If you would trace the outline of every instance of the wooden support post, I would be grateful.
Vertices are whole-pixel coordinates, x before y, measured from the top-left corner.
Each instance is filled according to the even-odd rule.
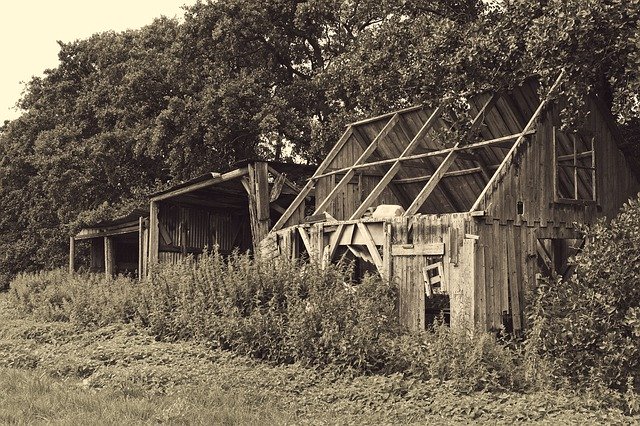
[[[249,208],[252,224],[252,236],[254,253],[258,252],[260,241],[268,234],[270,226],[270,197],[268,179],[268,172],[267,163],[263,162],[257,162],[249,165],[249,177],[248,188]]]
[[[113,277],[115,270],[114,246],[113,237],[105,236],[104,239],[104,247],[105,269],[105,274],[107,278]]]
[[[69,273],[73,274],[75,271],[75,239],[72,235],[69,240]]]
[[[148,257],[148,264],[149,268],[153,268],[158,262],[159,258],[159,239],[160,235],[159,224],[159,206],[158,202],[152,201],[150,204],[150,211],[149,228],[148,232],[149,234]]]
[[[143,241],[144,235],[144,218],[139,216],[138,235],[138,281],[142,280],[144,273],[144,245]]]
[[[388,283],[392,283],[392,256],[391,252],[392,240],[392,227],[391,223],[386,223],[385,221],[384,225],[384,235],[383,258],[384,270],[383,277]]]

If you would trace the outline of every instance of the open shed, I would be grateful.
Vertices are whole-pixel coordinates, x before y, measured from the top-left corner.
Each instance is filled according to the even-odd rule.
[[[198,255],[206,248],[217,246],[220,253],[226,256],[236,249],[242,252],[255,250],[258,242],[266,236],[274,222],[279,219],[302,189],[296,183],[305,180],[313,173],[315,166],[266,161],[244,161],[234,165],[234,169],[221,173],[209,173],[150,196],[149,240],[145,255],[149,264],[161,262],[173,262],[189,254]],[[305,217],[304,203],[300,202],[296,210],[290,213],[290,217]],[[312,203],[314,194],[308,191],[303,198]]]
[[[418,106],[350,124],[314,174],[260,245],[264,256],[306,256],[322,265],[342,256],[356,260],[361,271],[374,270],[399,286],[399,317],[409,328],[424,329],[430,317],[442,309],[449,313],[452,325],[470,325],[489,330],[504,328],[519,333],[525,326],[525,294],[535,286],[538,275],[555,273],[568,278],[573,272],[568,259],[585,243],[576,225],[591,223],[599,217],[612,217],[626,200],[639,192],[638,181],[618,147],[621,141],[614,122],[595,97],[588,98],[590,113],[577,133],[560,131],[559,107],[550,95],[562,82],[562,73],[547,95],[539,97],[537,79],[528,79],[522,86],[508,92],[479,94],[468,99],[470,117],[468,138],[456,140],[449,137],[452,124],[446,120],[441,107]],[[306,220],[296,213],[306,196],[315,190],[315,210]]]
[[[128,214],[114,219],[96,222],[88,225],[75,235],[70,237],[69,270],[74,272],[77,268],[76,259],[76,244],[89,244],[88,264],[84,266],[91,272],[103,272],[109,276],[116,274],[127,274],[139,277],[144,268],[144,242],[147,238],[146,231],[146,224],[148,220],[148,210],[134,210]]]

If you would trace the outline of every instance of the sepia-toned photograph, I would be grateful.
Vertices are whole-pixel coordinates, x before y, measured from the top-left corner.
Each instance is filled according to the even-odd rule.
[[[0,8],[0,34],[4,59],[0,69],[0,425],[213,425],[640,424],[640,0],[110,0],[7,1]]]

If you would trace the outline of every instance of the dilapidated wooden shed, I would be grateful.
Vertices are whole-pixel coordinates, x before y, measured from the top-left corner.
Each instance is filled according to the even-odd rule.
[[[198,255],[206,248],[217,246],[222,255],[230,254],[235,248],[241,251],[253,251],[259,241],[266,236],[274,222],[279,219],[299,193],[301,188],[295,182],[305,181],[315,170],[314,166],[268,161],[244,161],[234,165],[234,169],[221,173],[210,173],[150,196],[149,238],[144,250],[146,260],[145,265],[166,262],[173,262],[189,254]],[[304,210],[295,210],[290,217],[304,217]],[[304,196],[313,201],[313,193],[308,193]],[[145,266],[144,273],[149,269]]]
[[[146,224],[148,220],[148,211],[136,209],[125,215],[113,219],[100,221],[89,224],[75,235],[70,237],[69,270],[74,271],[80,266],[76,264],[76,244],[89,244],[88,265],[81,265],[91,272],[103,272],[109,276],[116,274],[126,274],[138,277],[144,266],[144,253],[142,249],[147,236],[146,231]]]
[[[472,325],[489,330],[504,328],[518,332],[524,328],[525,293],[534,287],[539,274],[557,273],[568,277],[572,272],[567,259],[584,244],[576,224],[591,223],[599,217],[612,217],[629,197],[635,195],[640,187],[618,146],[621,142],[612,119],[595,98],[588,98],[589,114],[578,132],[560,131],[559,105],[551,99],[551,92],[561,84],[560,76],[551,90],[541,98],[536,78],[527,80],[521,87],[505,93],[485,93],[469,98],[470,130],[467,140],[444,139],[451,124],[444,117],[442,107],[418,106],[350,124],[324,161],[260,245],[264,256],[306,256],[322,265],[342,257],[350,257],[360,264],[359,271],[376,270],[399,286],[399,319],[410,328],[424,329],[429,317],[444,307],[450,313],[451,325]],[[304,220],[299,212],[310,192],[315,191],[314,213]]]
[[[150,195],[150,211],[135,211],[126,216],[89,225],[70,239],[70,271],[76,270],[76,242],[90,241],[89,260],[89,270],[93,272],[104,272],[109,276],[122,273],[143,277],[147,275],[152,264],[174,262],[189,255],[199,256],[206,248],[212,249],[215,245],[222,255],[227,255],[236,249],[241,252],[254,251],[258,242],[266,236],[274,222],[279,219],[302,189],[296,183],[306,181],[317,167],[313,166],[271,161],[242,161],[226,172],[212,172]],[[303,206],[289,216],[304,218],[305,212]],[[304,195],[308,202],[313,203],[313,192]]]

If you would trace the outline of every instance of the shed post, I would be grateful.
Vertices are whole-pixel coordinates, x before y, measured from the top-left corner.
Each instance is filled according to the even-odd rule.
[[[139,238],[138,243],[138,279],[142,280],[145,275],[145,264],[144,260],[145,256],[145,234],[144,230],[145,228],[144,221],[144,217],[139,217],[138,238]]]
[[[253,243],[254,251],[257,252],[261,240],[268,234],[270,227],[270,196],[268,178],[268,164],[264,162],[257,162],[249,165],[249,209],[252,214]]]
[[[75,271],[75,239],[72,235],[69,240],[69,273],[74,273]]]
[[[159,210],[158,201],[151,201],[150,206],[149,231],[148,258],[148,262],[149,268],[153,268],[152,264],[153,265],[158,264],[159,246],[159,222],[158,218]]]
[[[113,238],[109,236],[104,236],[104,247],[105,269],[105,275],[108,277],[112,277],[114,273],[114,269],[115,264],[114,259],[114,249]]]

